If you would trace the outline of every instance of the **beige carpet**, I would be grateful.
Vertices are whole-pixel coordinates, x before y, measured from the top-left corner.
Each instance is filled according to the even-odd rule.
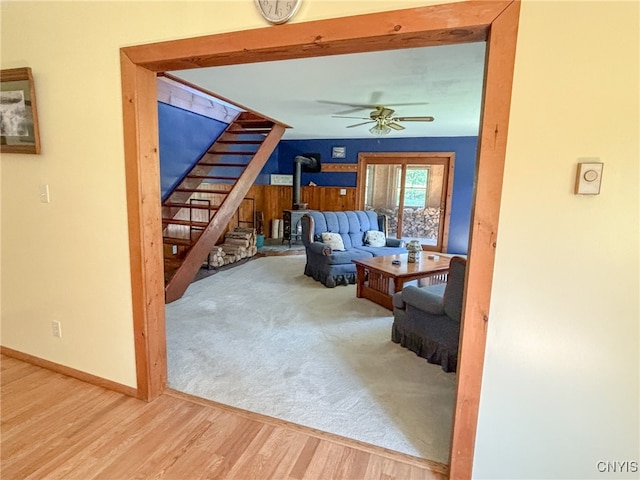
[[[328,289],[303,274],[305,256],[278,256],[255,259],[192,284],[182,299],[167,305],[168,376],[171,388],[223,403],[442,463],[448,462],[456,378],[390,341],[391,312],[369,301],[355,298],[355,285]]]

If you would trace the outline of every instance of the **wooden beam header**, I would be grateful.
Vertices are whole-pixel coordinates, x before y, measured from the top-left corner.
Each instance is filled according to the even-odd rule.
[[[156,72],[291,59],[295,58],[398,49],[486,41],[489,25],[512,1],[478,1],[469,3],[474,5],[466,9],[457,3],[408,9],[300,23],[162,42],[123,48],[122,52],[135,64]],[[357,40],[358,47],[354,50],[354,40]],[[423,29],[425,24],[431,27],[427,30]],[[276,28],[279,35],[273,35]]]

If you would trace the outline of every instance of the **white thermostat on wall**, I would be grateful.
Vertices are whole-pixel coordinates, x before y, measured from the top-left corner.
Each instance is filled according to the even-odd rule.
[[[575,194],[592,195],[596,195],[600,193],[601,179],[602,181],[603,163],[601,162],[580,162],[577,167],[575,187]]]

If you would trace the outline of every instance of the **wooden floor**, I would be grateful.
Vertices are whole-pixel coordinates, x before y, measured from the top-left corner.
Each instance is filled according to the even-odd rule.
[[[341,479],[447,479],[446,468],[441,465],[380,449],[258,415],[190,398],[171,391],[149,404],[6,356],[1,356],[1,479],[18,479],[186,479]]]

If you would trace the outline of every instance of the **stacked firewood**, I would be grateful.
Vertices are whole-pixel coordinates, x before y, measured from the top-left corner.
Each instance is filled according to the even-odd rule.
[[[251,228],[236,227],[233,231],[227,232],[225,235],[224,242],[214,247],[209,255],[208,264],[209,269],[234,263],[245,258],[252,257],[257,253],[255,229]]]
[[[437,238],[439,227],[439,222],[440,212],[438,208],[430,207],[425,207],[421,208],[403,208],[402,237]],[[391,236],[395,235],[396,231],[394,227],[397,225],[398,215],[398,208],[377,208],[376,211],[387,216],[389,228],[388,234]]]
[[[426,207],[428,208],[423,208],[409,209],[405,208],[403,212],[403,236],[410,237],[433,238],[437,238],[439,226],[439,208]]]

